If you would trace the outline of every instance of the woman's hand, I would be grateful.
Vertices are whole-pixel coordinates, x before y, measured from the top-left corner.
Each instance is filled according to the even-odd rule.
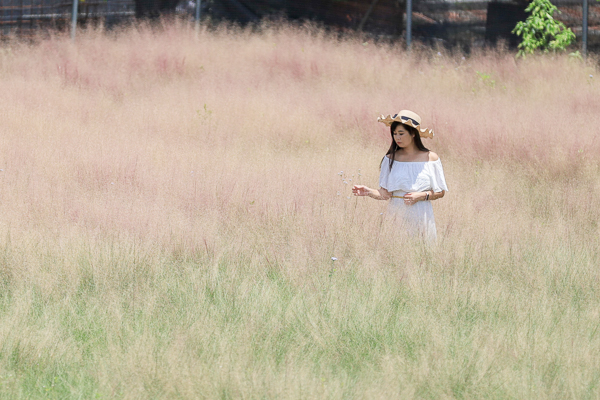
[[[413,205],[417,203],[419,201],[424,201],[426,197],[426,193],[424,192],[415,192],[413,193],[409,192],[404,195],[404,204],[407,205]]]
[[[352,193],[356,196],[367,196],[371,193],[372,189],[362,185],[354,185],[352,189]]]
[[[352,193],[356,196],[368,196],[374,199],[379,200],[388,200],[391,198],[391,194],[385,189],[381,188],[378,190],[373,189],[366,186],[360,185],[354,185],[352,189]]]

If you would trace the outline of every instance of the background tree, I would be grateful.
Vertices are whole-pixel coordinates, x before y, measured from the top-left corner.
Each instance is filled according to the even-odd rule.
[[[561,22],[554,19],[553,16],[555,12],[561,13],[549,0],[533,0],[525,11],[531,13],[527,19],[518,23],[512,32],[522,37],[522,42],[518,45],[519,49],[518,56],[524,56],[527,54],[532,54],[536,51],[541,51],[546,52],[550,51],[565,50],[575,39],[575,34]]]

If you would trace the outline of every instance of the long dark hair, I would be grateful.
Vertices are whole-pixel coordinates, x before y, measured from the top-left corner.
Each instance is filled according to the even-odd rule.
[[[394,121],[391,126],[390,130],[392,141],[391,145],[386,154],[390,156],[389,166],[390,170],[392,169],[395,153],[399,148],[393,136],[396,128],[401,122]],[[403,123],[403,126],[409,133],[412,136],[416,146],[420,151],[428,152],[429,150],[422,143],[420,135],[419,130]]]

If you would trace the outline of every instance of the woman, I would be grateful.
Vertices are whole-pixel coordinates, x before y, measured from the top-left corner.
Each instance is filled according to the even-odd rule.
[[[421,118],[415,113],[407,110],[403,110],[393,116],[379,117],[378,121],[390,127],[392,142],[388,151],[382,161],[380,169],[379,190],[360,185],[353,186],[353,194],[357,196],[367,196],[379,200],[390,200],[389,209],[407,229],[409,233],[421,235],[428,239],[435,240],[436,236],[436,228],[431,201],[442,198],[448,189],[445,180],[441,162],[437,154],[429,150],[422,144],[421,137],[433,138],[433,130],[421,129]]]

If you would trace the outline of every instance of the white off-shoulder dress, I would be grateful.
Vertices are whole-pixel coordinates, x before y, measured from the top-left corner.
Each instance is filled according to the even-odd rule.
[[[422,192],[430,189],[435,192],[448,191],[441,162],[440,160],[423,162],[404,162],[394,161],[391,171],[389,165],[390,160],[387,156],[382,159],[379,185],[393,195],[389,203],[388,210],[405,230],[411,234],[421,235],[430,240],[435,240],[437,235],[435,221],[431,201],[420,201],[412,205],[405,205],[402,196],[411,192]]]

